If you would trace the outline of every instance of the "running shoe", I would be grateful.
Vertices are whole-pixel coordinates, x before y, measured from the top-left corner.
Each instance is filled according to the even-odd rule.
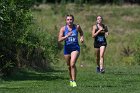
[[[72,82],[72,87],[77,87],[77,85],[75,81]]]
[[[100,67],[97,67],[96,70],[97,73],[101,72],[100,71]]]
[[[73,86],[73,81],[70,81],[70,86]]]
[[[105,70],[103,69],[100,70],[101,73],[105,73]]]

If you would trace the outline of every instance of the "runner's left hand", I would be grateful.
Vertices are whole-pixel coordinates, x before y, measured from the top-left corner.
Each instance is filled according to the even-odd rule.
[[[80,42],[83,43],[84,43],[83,35],[80,39]]]

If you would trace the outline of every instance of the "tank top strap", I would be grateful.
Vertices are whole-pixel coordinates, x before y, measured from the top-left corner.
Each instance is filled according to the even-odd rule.
[[[77,25],[75,24],[73,24],[72,30],[76,30],[75,29],[77,30]],[[65,27],[65,31],[68,31],[68,28],[66,24]]]
[[[69,30],[68,29],[67,25],[65,25],[65,31]]]

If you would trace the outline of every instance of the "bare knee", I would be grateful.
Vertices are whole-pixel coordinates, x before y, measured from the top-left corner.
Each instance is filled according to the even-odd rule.
[[[100,59],[103,59],[104,57],[104,55],[100,55]]]
[[[71,64],[73,65],[70,65],[70,68],[75,68],[75,64]]]

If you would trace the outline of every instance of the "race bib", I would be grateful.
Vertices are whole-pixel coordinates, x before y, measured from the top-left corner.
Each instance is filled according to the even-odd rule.
[[[104,37],[102,36],[98,36],[97,41],[100,42],[104,42]]]
[[[73,37],[68,37],[68,42],[75,42],[77,40]]]

